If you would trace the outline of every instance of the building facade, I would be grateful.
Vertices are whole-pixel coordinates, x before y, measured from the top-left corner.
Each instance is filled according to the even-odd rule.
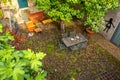
[[[35,8],[33,6],[34,3],[32,1],[26,0],[12,0],[12,6],[9,2],[5,5],[3,2],[1,5],[4,15],[4,18],[9,18],[10,20],[11,16],[15,16],[17,20],[17,21],[20,25],[20,23],[25,23],[23,22],[28,21],[28,14],[34,12],[35,10],[34,11]]]
[[[112,9],[108,10],[108,11],[105,17],[104,16],[105,20],[109,21],[108,20],[111,18],[113,18],[113,21],[112,22],[115,27],[115,29],[112,25],[108,32],[102,30],[106,29],[105,28],[105,26],[104,27],[104,28],[100,30],[100,32],[106,39],[110,41],[118,47],[120,47],[120,8],[113,10]],[[107,23],[106,21],[105,25],[108,24]]]

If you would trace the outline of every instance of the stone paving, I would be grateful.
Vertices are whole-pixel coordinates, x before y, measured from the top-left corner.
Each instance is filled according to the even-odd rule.
[[[104,48],[116,58],[119,60],[120,60],[120,48],[117,47],[109,41],[102,36],[101,34],[97,33],[98,34],[94,34],[94,35],[90,37],[90,39],[96,42],[98,43],[96,44],[98,44],[102,47]]]

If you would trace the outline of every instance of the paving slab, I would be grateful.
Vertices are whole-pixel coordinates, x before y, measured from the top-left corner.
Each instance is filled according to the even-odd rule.
[[[93,41],[94,41],[99,45],[104,48],[116,58],[119,60],[120,60],[120,48],[117,47],[113,44],[100,34],[98,33],[95,34],[89,38]]]

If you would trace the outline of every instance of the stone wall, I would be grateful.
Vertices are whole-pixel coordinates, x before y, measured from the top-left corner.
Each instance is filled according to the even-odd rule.
[[[106,31],[103,31],[105,27],[104,25],[103,29],[100,30],[100,32],[107,40],[111,40],[112,36],[113,36],[114,32],[118,25],[120,21],[120,9],[110,10],[112,9],[108,10],[108,11],[105,17],[104,16],[105,20],[110,20],[108,19],[113,18],[113,23],[115,27],[116,28],[111,27],[109,31],[108,32],[107,34]],[[105,24],[106,24],[106,23],[105,22]]]

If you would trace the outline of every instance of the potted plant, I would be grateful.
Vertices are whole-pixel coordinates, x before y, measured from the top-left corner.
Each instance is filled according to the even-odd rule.
[[[97,17],[89,17],[89,18],[87,18],[87,20],[84,23],[85,26],[88,26],[86,27],[86,31],[88,33],[89,36],[93,35],[95,33],[99,32],[99,30],[102,28],[105,22],[103,17],[97,16]],[[89,26],[89,27],[88,27]]]
[[[86,31],[90,37],[92,35],[96,32],[92,31],[92,29],[90,27],[86,27]]]

